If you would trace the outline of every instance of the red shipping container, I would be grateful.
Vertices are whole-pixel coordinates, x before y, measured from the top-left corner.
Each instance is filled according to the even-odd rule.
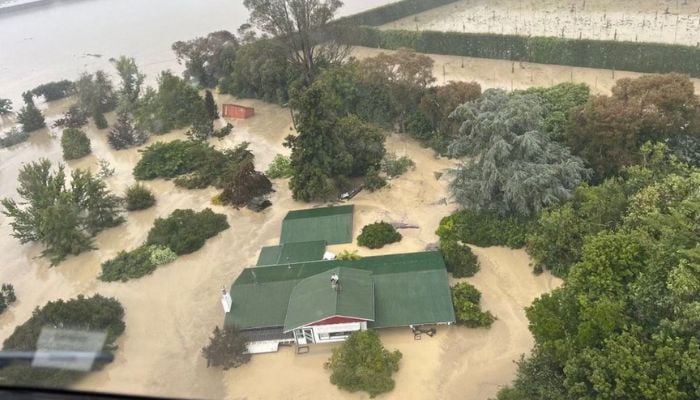
[[[230,118],[245,119],[253,117],[255,114],[255,110],[254,108],[233,104],[223,104],[222,109],[222,114],[224,118]]]

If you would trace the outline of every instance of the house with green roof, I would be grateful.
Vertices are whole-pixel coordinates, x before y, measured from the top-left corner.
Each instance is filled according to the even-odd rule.
[[[224,326],[236,326],[247,336],[249,353],[275,352],[280,344],[304,345],[342,341],[355,331],[395,327],[415,327],[426,325],[453,324],[455,319],[446,267],[440,252],[425,252],[367,257],[357,260],[335,260],[327,256],[326,244],[352,243],[353,205],[290,211],[283,222],[280,245],[263,247],[255,267],[247,268],[239,275],[228,292],[224,291],[222,303],[226,312]]]
[[[235,325],[250,337],[249,350],[274,351],[280,343],[295,343],[299,345],[344,341],[351,333],[359,330],[427,325],[452,324],[455,320],[446,268],[440,252],[421,252],[417,253],[368,257],[358,260],[325,260],[249,268],[243,271],[230,289],[232,303],[225,319],[225,325]]]

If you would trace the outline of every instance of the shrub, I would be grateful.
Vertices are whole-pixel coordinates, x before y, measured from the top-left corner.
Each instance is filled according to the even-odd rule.
[[[73,93],[74,87],[73,82],[66,80],[60,80],[62,81],[51,82],[44,84],[38,86],[32,90],[32,94],[36,96],[43,96],[46,101],[49,102],[61,99],[71,95]]]
[[[370,167],[368,170],[366,175],[364,179],[364,187],[371,192],[376,191],[386,186],[387,184],[386,180],[381,176],[379,175],[377,171],[374,167]]]
[[[452,273],[455,278],[469,277],[474,275],[479,270],[480,266],[478,260],[469,247],[453,240],[445,240],[440,242],[440,251],[441,251],[447,267],[447,270]]]
[[[229,228],[226,216],[222,214],[217,214],[208,208],[198,213],[192,210],[175,210],[169,217],[156,219],[153,227],[149,232],[146,244],[151,245],[155,244],[165,246],[169,248],[179,255],[188,254],[200,249],[205,243],[207,239],[216,235],[220,232]]]
[[[354,261],[362,259],[363,258],[359,255],[357,250],[349,251],[350,250],[345,250],[343,251],[337,255],[336,260],[343,261]]]
[[[3,343],[3,351],[24,351],[33,352],[37,350],[37,343],[43,327],[70,327],[87,331],[106,333],[106,339],[102,347],[103,352],[111,353],[116,350],[115,341],[125,330],[123,306],[115,299],[97,295],[87,298],[82,295],[68,301],[60,300],[47,303],[43,308],[37,308],[26,322],[16,327],[14,331]],[[0,369],[0,381],[8,385],[56,388],[67,387],[73,384],[90,372],[86,372],[49,368],[37,368],[27,364],[16,363]],[[105,361],[97,361],[92,370],[100,369]]]
[[[108,282],[116,281],[120,281],[124,282],[128,280],[142,277],[150,274],[155,270],[157,266],[166,264],[175,260],[177,256],[173,251],[164,246],[153,245],[151,246],[142,246],[130,252],[122,251],[113,259],[107,261],[102,264],[102,273],[99,277],[100,280]]]
[[[87,114],[83,111],[76,105],[72,105],[66,112],[63,117],[54,122],[53,127],[55,128],[59,127],[70,128],[80,128],[88,123]]]
[[[12,102],[8,99],[0,98],[0,116],[10,114],[12,111]]]
[[[154,265],[158,266],[167,264],[173,261],[177,258],[177,254],[167,247],[163,246],[153,245],[155,246],[149,246],[150,256],[150,260]]]
[[[277,154],[268,168],[265,174],[271,179],[289,178],[293,175],[293,171],[290,163],[290,159],[280,154]]]
[[[72,160],[81,158],[90,154],[91,152],[91,144],[90,140],[84,132],[78,129],[72,128],[63,130],[61,141],[63,152],[64,160]]]
[[[0,291],[0,314],[2,314],[8,306],[12,303],[16,301],[16,297],[13,286],[9,284],[2,284]]]
[[[100,280],[108,282],[116,281],[120,281],[124,282],[130,279],[138,278],[152,273],[157,266],[150,261],[150,252],[148,246],[142,246],[130,252],[120,251],[115,258],[102,263],[102,273],[99,277]]]
[[[230,135],[233,130],[234,126],[230,123],[227,123],[225,126],[218,130],[215,130],[212,134],[212,136],[220,139]]]
[[[473,328],[480,327],[488,327],[494,322],[495,318],[490,312],[482,312],[479,307],[481,293],[474,287],[467,282],[456,284],[452,289],[452,297],[456,318],[458,324]]]
[[[374,249],[382,248],[383,246],[400,241],[402,237],[391,224],[382,221],[365,226],[357,239],[358,245]]]
[[[205,142],[200,142],[176,140],[168,143],[158,142],[149,146],[142,152],[142,157],[133,170],[134,177],[139,180],[149,180],[157,178],[176,178],[175,184],[189,189],[202,188],[212,185],[222,188],[222,175],[233,173],[246,161],[253,161],[253,155],[247,148],[248,144],[244,142],[232,150],[218,151]]]
[[[402,175],[410,169],[415,169],[415,163],[407,157],[403,156],[398,159],[395,154],[390,154],[386,155],[382,161],[381,168],[382,171],[387,174],[390,178],[394,178]]]
[[[232,326],[221,329],[217,326],[214,330],[209,344],[201,350],[207,362],[207,367],[222,367],[223,371],[232,368],[236,368],[250,361],[251,355],[247,353],[246,338],[237,328]]]
[[[359,331],[352,334],[340,347],[333,349],[331,357],[324,366],[332,372],[330,379],[331,383],[342,389],[352,392],[365,391],[369,393],[371,397],[393,390],[395,383],[391,375],[398,371],[402,354],[398,351],[390,352],[384,348],[376,331]]]
[[[0,138],[0,148],[5,148],[13,146],[17,144],[25,142],[29,138],[29,134],[17,128],[13,128],[6,132],[5,132],[4,136]]]
[[[437,232],[442,241],[457,241],[482,247],[499,246],[505,246],[513,248],[520,248],[524,246],[530,226],[530,220],[513,217],[501,217],[494,213],[478,212],[467,210],[462,210],[442,219]]]
[[[131,211],[142,210],[147,209],[155,205],[156,201],[155,197],[149,189],[138,183],[127,188],[125,195],[126,207],[125,205],[126,210]]]
[[[109,127],[108,121],[107,121],[105,116],[103,115],[105,114],[100,111],[95,111],[92,116],[95,124],[97,128],[101,130]]]

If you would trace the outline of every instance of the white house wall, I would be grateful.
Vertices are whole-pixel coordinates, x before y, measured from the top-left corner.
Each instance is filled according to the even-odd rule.
[[[349,335],[337,336],[338,333],[347,332],[351,333],[357,331],[366,330],[367,322],[354,322],[352,323],[346,323],[327,325],[320,325],[311,327],[314,332],[314,337],[315,343],[327,343],[338,342],[346,340]]]

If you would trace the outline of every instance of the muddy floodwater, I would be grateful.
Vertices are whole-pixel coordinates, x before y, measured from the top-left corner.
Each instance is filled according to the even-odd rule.
[[[125,308],[126,332],[118,339],[114,362],[75,385],[77,389],[204,399],[333,398],[366,399],[366,394],[341,392],[330,383],[323,365],[334,346],[315,346],[309,354],[297,356],[289,348],[274,354],[253,357],[251,364],[226,372],[207,367],[200,353],[214,327],[224,320],[219,300],[220,288],[229,285],[245,267],[254,264],[261,246],[278,243],[282,219],[289,210],[311,206],[293,200],[286,180],[274,180],[273,207],[261,213],[211,205],[215,189],[183,190],[169,181],[155,180],[144,183],[157,195],[156,207],[127,214],[125,224],[102,232],[94,241],[97,249],[68,259],[55,268],[40,257],[41,245],[20,243],[11,236],[10,221],[0,214],[0,282],[14,284],[18,299],[0,318],[0,342],[31,316],[32,310],[50,301],[98,293],[118,299]],[[134,56],[150,78],[164,68],[179,69],[170,50],[170,43],[219,29],[235,30],[246,18],[240,1],[219,0],[166,2],[162,0],[83,0],[52,8],[0,17],[0,97],[18,97],[20,92],[47,81],[77,76],[82,71],[110,67],[108,58],[122,54]],[[481,272],[468,280],[483,292],[482,307],[499,318],[490,329],[441,328],[435,337],[416,342],[408,329],[393,329],[380,332],[385,346],[403,353],[396,389],[384,398],[399,399],[452,398],[487,399],[515,377],[515,361],[533,345],[523,308],[535,298],[562,283],[548,274],[532,275],[527,254],[522,250],[474,248],[481,263]],[[437,242],[436,230],[442,217],[457,209],[448,196],[448,170],[457,165],[451,160],[438,158],[433,151],[402,135],[387,134],[387,150],[413,158],[417,167],[376,193],[361,192],[355,199],[354,238],[365,224],[380,220],[417,225],[418,229],[403,230],[403,240],[379,250],[358,249],[363,256],[420,251]],[[227,216],[231,228],[209,240],[202,249],[158,269],[151,275],[124,283],[107,283],[97,280],[102,262],[142,244],[154,220],[182,207],[198,210],[208,207]],[[234,101],[257,109],[255,118],[236,122],[232,136],[210,142],[218,148],[231,148],[242,142],[249,142],[258,170],[264,170],[277,153],[289,154],[281,144],[292,131],[289,110],[263,102],[216,96],[217,103]],[[32,133],[28,142],[0,151],[0,197],[16,197],[18,171],[23,164],[44,157],[56,164],[62,161],[58,130],[46,129]],[[91,123],[85,129],[92,143],[92,155],[66,163],[68,171],[79,168],[97,169],[99,159],[107,160],[116,171],[105,183],[118,195],[133,182],[132,169],[140,157],[138,149],[112,151],[107,143],[105,130],[99,130]],[[67,99],[41,105],[50,126],[74,101]],[[487,70],[474,67],[471,74],[460,67],[460,73],[448,69],[449,79],[470,81]],[[345,13],[376,5],[375,0],[349,1]],[[184,131],[176,131],[149,139],[150,143],[184,138]],[[331,247],[331,251],[356,250],[356,244]],[[358,49],[357,56],[369,56],[370,50]],[[0,120],[0,128],[10,126],[11,120]],[[436,75],[441,77],[442,68],[436,63]]]
[[[21,93],[45,82],[63,79],[74,79],[83,71],[94,71],[98,69],[114,70],[108,59],[122,55],[134,57],[142,70],[153,81],[157,73],[165,69],[181,71],[170,48],[173,41],[186,40],[218,30],[236,31],[240,25],[246,22],[248,15],[242,0],[75,0],[14,13],[0,14],[0,98],[10,98],[19,106]],[[348,15],[394,1],[394,0],[346,0],[338,15]]]

